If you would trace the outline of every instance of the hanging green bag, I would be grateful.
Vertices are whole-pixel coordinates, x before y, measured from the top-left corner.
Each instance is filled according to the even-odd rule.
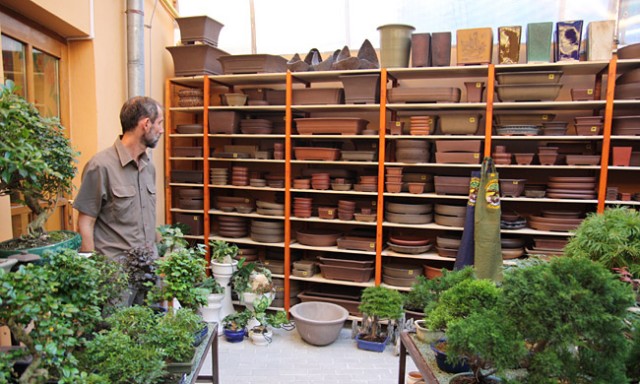
[[[501,249],[500,226],[501,210],[500,201],[499,178],[493,160],[489,157],[485,157],[483,161],[475,209],[474,242],[474,264],[477,277],[483,279],[491,279],[495,281],[502,281],[502,254]]]

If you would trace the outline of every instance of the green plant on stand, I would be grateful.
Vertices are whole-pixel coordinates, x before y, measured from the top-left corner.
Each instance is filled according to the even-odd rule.
[[[200,252],[189,248],[182,248],[171,253],[165,257],[156,261],[157,267],[156,273],[161,278],[161,282],[158,286],[151,283],[146,284],[151,288],[146,299],[150,302],[159,302],[166,301],[171,302],[174,298],[178,300],[181,306],[188,308],[195,312],[201,306],[207,303],[206,295],[197,286],[206,278],[205,269],[206,261]]]
[[[180,223],[175,225],[171,224],[160,225],[157,229],[161,236],[161,240],[156,245],[158,251],[158,255],[162,257],[175,251],[182,248],[186,248],[188,246],[188,242],[184,237],[185,229],[185,225]]]
[[[255,344],[264,345],[271,343],[273,334],[270,328],[280,328],[289,331],[294,328],[293,324],[288,320],[286,312],[281,310],[275,311],[275,313],[267,313],[267,310],[272,301],[269,297],[262,295],[253,302],[253,307],[252,316],[257,321],[257,325],[253,326],[249,331],[249,336]]]
[[[46,221],[55,210],[60,198],[70,194],[73,188],[72,181],[77,172],[76,161],[77,152],[73,150],[70,141],[65,135],[64,129],[57,118],[48,118],[41,115],[35,106],[16,93],[17,87],[13,81],[7,80],[4,85],[0,85],[0,157],[0,195],[11,195],[14,201],[25,204],[34,215],[27,227],[27,236],[0,243],[0,249],[8,251],[12,254],[14,250],[42,247],[73,237],[78,239],[68,246],[78,248],[80,244],[80,235],[63,231],[48,233],[44,230]]]
[[[234,260],[234,257],[238,255],[239,249],[237,245],[229,243],[223,240],[217,240],[210,242],[211,252],[211,260],[217,263],[224,264],[232,264]]]

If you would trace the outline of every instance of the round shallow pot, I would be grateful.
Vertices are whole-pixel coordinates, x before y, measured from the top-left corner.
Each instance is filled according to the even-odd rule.
[[[445,333],[442,331],[433,331],[427,328],[424,320],[416,320],[414,323],[416,330],[416,335],[418,339],[427,343],[431,343],[443,338]]]
[[[337,240],[342,234],[341,232],[331,231],[332,230],[310,229],[304,230],[298,230],[296,233],[296,237],[297,241],[301,244],[312,246],[333,246],[337,245]]]
[[[290,313],[295,320],[296,328],[302,339],[306,342],[313,345],[322,346],[331,344],[337,339],[349,313],[345,308],[339,305],[331,303],[310,301],[296,304],[290,308]]]

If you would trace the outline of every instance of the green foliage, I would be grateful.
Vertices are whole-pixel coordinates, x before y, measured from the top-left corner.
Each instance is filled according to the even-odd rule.
[[[158,315],[155,314],[151,308],[144,306],[133,306],[121,308],[106,320],[112,330],[129,336],[135,341],[140,341],[139,336],[152,332],[152,331],[156,324]]]
[[[425,309],[429,304],[438,300],[441,293],[463,280],[474,278],[474,272],[472,267],[467,267],[463,269],[454,271],[443,270],[443,275],[433,279],[428,279],[424,276],[418,276],[415,281],[405,299],[405,308],[421,312],[425,311]]]
[[[223,318],[222,323],[223,327],[228,330],[237,331],[243,329],[245,329],[249,321],[253,315],[249,309],[246,309],[240,312],[235,312],[228,315]]]
[[[161,236],[161,240],[156,244],[158,255],[163,256],[188,246],[188,243],[184,236],[186,225],[182,224],[166,224],[158,227],[157,229]]]
[[[33,356],[33,362],[23,375],[23,381],[63,380],[70,382],[80,382],[82,374],[77,367],[76,350],[83,345],[84,339],[101,322],[101,309],[117,291],[109,286],[112,282],[112,276],[104,275],[113,265],[99,258],[86,258],[69,249],[59,253],[46,256],[42,265],[29,264],[12,273],[0,273],[0,325],[7,325],[16,339],[25,345],[27,354]],[[24,330],[29,324],[33,327],[29,333]]]
[[[201,318],[189,310],[182,308],[173,313],[171,310],[164,316],[160,316],[153,332],[145,334],[145,342],[152,346],[161,350],[164,358],[176,362],[180,362],[189,361],[193,356],[195,349],[193,345],[194,341],[194,333],[202,328],[203,324]]]
[[[148,246],[144,246],[131,249],[125,252],[119,259],[120,262],[123,266],[129,278],[129,282],[134,289],[143,289],[148,281],[149,282],[153,283],[157,280],[155,274],[157,257],[152,248]]]
[[[580,225],[564,250],[567,256],[585,258],[599,262],[608,269],[624,267],[628,267],[629,271],[636,277],[640,277],[640,213],[636,210],[624,207],[606,208],[603,214],[591,213]]]
[[[81,355],[81,364],[88,370],[95,370],[108,379],[107,383],[124,384],[136,383],[143,384],[160,383],[165,373],[165,364],[161,349],[147,347],[128,335],[113,329],[105,333],[97,334],[94,339],[88,342],[85,352]]]
[[[199,288],[204,290],[208,294],[223,294],[225,291],[225,287],[222,286],[213,276],[209,276],[203,280],[203,282],[198,285]]]
[[[147,284],[151,289],[147,297],[150,302],[170,301],[175,297],[183,307],[189,308],[194,311],[206,304],[206,297],[197,287],[206,277],[205,272],[206,260],[199,253],[192,249],[186,248],[181,248],[165,257],[156,261],[157,267],[156,273],[163,279],[160,285]]]
[[[466,318],[472,313],[495,307],[499,296],[499,290],[492,281],[484,279],[479,280],[473,279],[467,279],[462,281],[442,293],[438,302],[432,303],[425,311],[426,315],[425,320],[427,327],[434,330],[446,330],[451,322],[457,320]]]
[[[211,261],[223,264],[230,264],[233,262],[234,258],[238,254],[239,250],[238,246],[234,244],[231,244],[223,240],[216,240],[209,243],[211,251]]]
[[[451,321],[447,329],[447,348],[448,358],[454,360],[460,357],[466,359],[470,366],[478,383],[484,383],[487,376],[515,367],[526,355],[526,350],[524,340],[508,316],[495,308],[489,308],[470,313],[466,318]]]
[[[635,318],[632,317],[630,324],[629,340],[630,344],[630,350],[626,362],[626,367],[627,375],[632,382],[640,382],[640,311],[638,311]]]
[[[252,315],[261,325],[265,330],[267,326],[275,328],[288,328],[291,324],[288,319],[285,311],[277,311],[267,314],[267,310],[272,301],[267,295],[261,295],[253,303],[254,310]]]
[[[16,87],[12,80],[7,80],[5,84],[0,86],[0,159],[0,195],[19,193],[21,202],[27,205],[35,215],[35,219],[28,226],[29,236],[39,236],[45,232],[44,224],[52,212],[59,197],[72,191],[72,180],[77,171],[74,158],[79,154],[72,149],[71,144],[57,118],[48,118],[41,116],[37,109],[15,92]]]
[[[529,353],[528,363],[529,383],[579,382],[581,377],[590,377],[592,382],[605,383],[627,383],[624,366],[628,345],[624,338],[622,327],[626,310],[633,302],[633,295],[629,286],[616,279],[614,275],[600,264],[581,258],[560,257],[552,259],[549,263],[514,270],[505,275],[500,305],[527,342]]]

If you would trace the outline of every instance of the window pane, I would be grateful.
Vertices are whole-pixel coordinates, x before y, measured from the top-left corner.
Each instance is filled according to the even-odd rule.
[[[26,98],[26,63],[25,59],[26,49],[26,45],[5,35],[2,35],[2,51],[4,75],[5,79],[13,80],[19,87],[17,93]]]
[[[53,56],[33,48],[34,74],[34,103],[42,115],[52,117],[60,117],[60,100],[59,77],[59,60]]]

